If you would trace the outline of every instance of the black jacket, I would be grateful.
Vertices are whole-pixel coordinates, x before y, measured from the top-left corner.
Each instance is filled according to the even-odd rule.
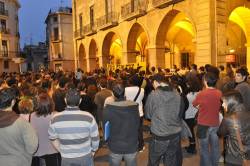
[[[110,135],[108,141],[108,146],[110,150],[114,153],[119,154],[127,154],[134,153],[137,151],[138,143],[138,131],[140,118],[139,115],[138,104],[132,101],[115,101],[115,102],[108,104],[104,109],[104,125],[108,120],[110,123]]]
[[[222,135],[226,137],[226,142],[225,146],[226,154],[226,162],[235,163],[235,164],[239,164],[242,162],[241,157],[241,153],[236,135],[236,127],[237,125],[240,132],[240,134],[241,140],[245,150],[248,155],[247,159],[250,159],[250,112],[248,111],[246,111],[240,110],[230,114],[226,114],[224,117],[218,132],[219,135]],[[235,122],[237,123],[234,123],[233,117],[233,113],[236,117]]]

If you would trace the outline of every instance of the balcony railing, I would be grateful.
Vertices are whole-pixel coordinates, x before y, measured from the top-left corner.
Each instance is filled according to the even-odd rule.
[[[61,41],[59,36],[57,35],[52,35],[51,34],[50,39],[52,42],[57,42]]]
[[[170,5],[172,5],[182,1],[185,1],[183,0],[153,0],[152,3],[154,7],[159,8],[164,8]]]
[[[10,29],[3,27],[1,27],[0,30],[1,33],[4,34],[10,34]]]
[[[74,33],[74,37],[77,38],[83,38],[84,37],[83,32],[83,28],[79,28],[81,29],[77,29]]]
[[[133,19],[136,18],[140,17],[146,14],[147,7],[148,3],[147,5],[147,0],[134,0],[131,2],[126,4],[121,7],[121,14],[122,18],[128,21]]]
[[[63,57],[61,53],[59,53],[57,54],[52,56],[52,60],[55,61],[62,61],[63,59]]]
[[[0,10],[0,15],[8,16],[8,10],[2,10],[4,9]]]
[[[83,27],[83,35],[85,35],[89,36],[94,34],[98,31],[96,31],[96,26],[93,22],[92,24],[88,24]]]
[[[8,58],[9,56],[9,52],[7,51],[0,51],[0,57],[3,58]]]
[[[108,13],[105,15],[98,18],[96,22],[97,22],[97,28],[101,30],[104,30],[118,25],[118,20],[119,16],[118,13],[113,12],[109,12],[111,13]]]

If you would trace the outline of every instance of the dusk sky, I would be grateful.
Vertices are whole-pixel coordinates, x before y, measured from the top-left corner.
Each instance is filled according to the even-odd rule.
[[[71,0],[19,0],[21,7],[19,11],[19,21],[20,31],[21,39],[20,37],[21,48],[23,48],[24,44],[31,44],[29,43],[35,44],[40,41],[45,41],[45,23],[44,23],[50,9],[58,7],[62,5],[63,6],[70,6],[71,8]]]

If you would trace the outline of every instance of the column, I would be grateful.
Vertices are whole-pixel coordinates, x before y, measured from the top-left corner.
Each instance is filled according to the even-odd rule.
[[[149,65],[151,68],[152,66],[165,68],[165,48],[158,48],[152,47],[154,48],[150,47],[152,48],[148,48],[148,53],[149,61],[148,59]]]
[[[206,0],[196,0],[198,1],[197,8],[197,21],[196,25],[197,29],[197,39],[196,50],[197,50],[195,58],[195,63],[199,66],[201,66],[207,64],[211,64],[212,62],[212,55],[211,57],[212,51],[211,53],[212,45],[211,31],[210,16],[211,18],[210,13],[212,12],[210,6],[210,1]]]
[[[247,65],[246,63],[248,70],[249,73],[250,71],[250,43],[248,43],[247,45],[246,43],[247,51],[246,59]]]

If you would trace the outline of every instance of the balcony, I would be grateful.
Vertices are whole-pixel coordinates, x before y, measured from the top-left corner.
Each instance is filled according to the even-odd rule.
[[[10,29],[9,29],[5,27],[1,27],[0,29],[0,33],[3,34],[10,34]]]
[[[109,28],[111,28],[118,25],[118,20],[119,16],[118,13],[112,12],[110,12],[103,16],[98,18],[96,22],[97,22],[97,28],[101,30],[105,30]]]
[[[61,53],[59,53],[57,54],[52,56],[52,61],[62,61],[63,59],[63,57]]]
[[[8,10],[1,9],[0,11],[0,15],[7,16],[8,16]]]
[[[83,35],[89,36],[94,34],[97,33],[95,24],[88,24],[84,26],[83,29]]]
[[[147,7],[148,3],[147,5],[147,0],[133,0],[132,2],[128,3],[121,7],[121,15],[124,20],[129,21],[135,18],[137,18],[142,16],[146,14]]]
[[[83,31],[83,29],[81,28],[79,29],[77,29],[74,33],[74,37],[77,38],[84,38]]]
[[[9,58],[9,54],[8,51],[0,51],[0,59],[8,59]]]
[[[57,35],[51,35],[50,38],[51,42],[61,42],[61,40],[59,36]]]
[[[153,0],[152,3],[155,8],[164,8],[170,5],[172,5],[182,1],[185,1],[183,0]]]

